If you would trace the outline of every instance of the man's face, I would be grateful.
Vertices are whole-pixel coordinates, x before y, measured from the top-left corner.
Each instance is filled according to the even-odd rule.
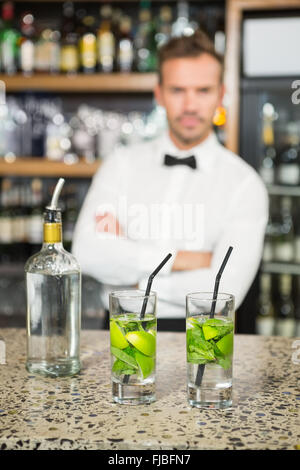
[[[209,134],[212,128],[212,123],[216,108],[221,105],[224,92],[224,88],[221,82],[221,66],[217,60],[212,56],[206,53],[194,58],[178,58],[166,60],[162,66],[162,83],[155,88],[155,96],[157,101],[161,106],[165,107],[170,131],[170,136],[179,149],[188,149],[202,142]]]

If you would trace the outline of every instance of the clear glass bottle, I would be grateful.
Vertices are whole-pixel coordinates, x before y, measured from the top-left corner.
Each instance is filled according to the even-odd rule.
[[[130,16],[123,16],[120,21],[120,35],[118,47],[118,56],[119,72],[131,72],[133,63],[134,55],[133,43],[132,36],[132,22]]]
[[[64,250],[62,243],[62,232],[61,213],[52,199],[51,206],[46,208],[44,215],[44,239],[41,251],[30,257],[25,266],[27,298],[27,356],[26,367],[29,372],[55,377],[62,376],[72,376],[80,371],[80,339],[81,317],[81,274],[80,267],[73,255]]]
[[[34,72],[35,64],[36,32],[35,19],[32,13],[27,12],[22,15],[21,24],[20,56],[20,68],[21,72],[25,75],[30,75]]]
[[[98,62],[99,72],[111,73],[113,70],[115,65],[116,45],[116,39],[113,32],[112,17],[113,12],[110,5],[103,5],[100,10],[100,15],[101,19],[100,24],[97,35]]]

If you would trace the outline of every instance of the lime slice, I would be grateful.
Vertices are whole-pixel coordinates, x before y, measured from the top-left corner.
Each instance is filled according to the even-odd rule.
[[[228,355],[232,354],[233,350],[233,333],[229,333],[219,340],[216,344],[218,348],[224,355]]]
[[[119,349],[123,349],[127,347],[129,345],[124,336],[120,328],[114,320],[111,320],[110,325],[110,332],[111,346],[115,347]]]
[[[126,339],[137,349],[144,354],[148,356],[153,356],[155,353],[156,345],[156,341],[155,336],[147,332],[143,331],[137,331],[133,332],[130,332],[125,335]]]
[[[146,356],[138,351],[136,351],[135,356],[136,361],[138,365],[144,379],[148,377],[152,372],[154,368],[154,359],[151,357]]]
[[[207,325],[203,325],[203,327],[202,328],[205,340],[208,340],[213,338],[217,336],[218,336],[218,332],[217,328],[215,328],[211,326]]]

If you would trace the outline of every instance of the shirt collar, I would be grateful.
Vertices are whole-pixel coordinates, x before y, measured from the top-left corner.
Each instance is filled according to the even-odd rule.
[[[178,158],[184,158],[193,155],[195,156],[197,162],[197,166],[201,171],[208,172],[212,170],[214,166],[215,158],[215,152],[218,145],[220,145],[216,136],[213,130],[206,139],[201,143],[194,147],[188,150],[181,150],[177,148],[171,139],[167,130],[162,136],[161,148],[162,152],[161,157],[163,162],[164,154],[169,154]]]

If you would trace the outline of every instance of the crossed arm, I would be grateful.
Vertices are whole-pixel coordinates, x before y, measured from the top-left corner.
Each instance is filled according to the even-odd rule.
[[[185,271],[197,269],[210,267],[212,257],[212,253],[208,252],[185,250],[179,250],[176,254],[172,266],[171,271]],[[106,214],[96,216],[96,220],[95,220],[98,233],[110,233],[117,236],[124,236],[124,232],[118,220],[110,213],[104,213]]]

